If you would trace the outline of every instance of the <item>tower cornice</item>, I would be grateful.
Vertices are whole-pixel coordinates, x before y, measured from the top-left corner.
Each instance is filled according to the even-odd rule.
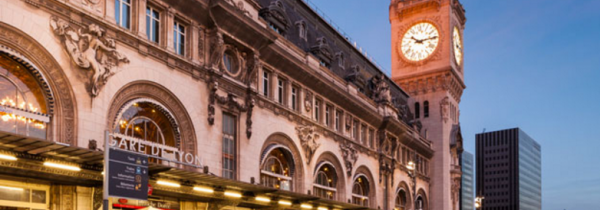
[[[462,81],[456,73],[448,68],[445,68],[432,71],[400,77],[394,78],[394,81],[402,87],[412,97],[433,92],[442,91],[448,91],[455,101],[460,102],[463,91],[466,87]]]

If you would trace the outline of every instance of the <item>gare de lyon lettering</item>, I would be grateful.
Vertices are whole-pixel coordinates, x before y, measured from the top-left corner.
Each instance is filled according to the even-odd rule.
[[[110,138],[110,147],[114,148],[118,148],[146,155],[150,157],[167,161],[195,167],[203,167],[201,158],[194,154],[181,151],[177,148],[140,139],[133,137],[115,133],[108,134],[114,138]],[[149,148],[149,153],[145,151]]]

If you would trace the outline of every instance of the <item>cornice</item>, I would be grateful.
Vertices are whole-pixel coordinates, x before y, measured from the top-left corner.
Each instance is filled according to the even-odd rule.
[[[431,92],[442,91],[448,91],[457,102],[460,102],[463,91],[465,88],[464,84],[457,74],[451,70],[438,69],[440,70],[426,72],[407,76],[399,77],[394,80],[401,86],[412,96],[417,96],[422,94],[426,94]]]

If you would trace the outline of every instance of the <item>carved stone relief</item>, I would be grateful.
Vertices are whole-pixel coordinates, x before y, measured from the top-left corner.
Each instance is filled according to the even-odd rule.
[[[255,94],[251,91],[249,89],[243,104],[238,102],[236,95],[232,93],[228,93],[227,96],[221,96],[216,92],[219,88],[219,84],[217,80],[218,75],[213,75],[207,83],[210,93],[209,93],[208,116],[208,121],[210,125],[214,125],[215,113],[215,105],[219,104],[228,108],[234,110],[238,112],[247,112],[246,123],[246,130],[247,138],[250,138],[252,134],[252,112],[255,105],[254,95]]]
[[[304,103],[305,111],[309,113],[310,113],[312,109],[313,95],[310,91],[305,91],[305,98]]]
[[[382,103],[391,102],[391,99],[390,88],[388,84],[384,75],[380,73],[380,75],[375,76],[371,79],[370,83],[371,89],[372,94],[371,97],[374,101],[378,103]]]
[[[347,175],[351,177],[353,167],[356,162],[358,158],[358,154],[356,149],[354,148],[353,144],[347,143],[339,143],[340,147],[345,164],[346,168]]]
[[[126,56],[116,50],[116,40],[105,37],[105,31],[96,24],[91,24],[85,29],[74,30],[67,21],[52,16],[50,21],[50,25],[53,31],[60,39],[72,60],[79,67],[85,69],[92,70],[92,74],[89,83],[89,92],[92,97],[96,97],[101,89],[107,82],[110,77],[115,74],[120,63],[130,63]]]
[[[211,39],[211,45],[210,50],[211,52],[209,61],[211,62],[207,65],[210,65],[208,69],[212,69],[214,71],[220,71],[221,63],[222,63],[223,55],[225,48],[225,46],[222,33],[217,29],[219,28],[215,28]]]
[[[445,124],[449,118],[449,98],[447,96],[440,101],[441,118]]]
[[[320,145],[320,143],[318,143],[320,135],[316,132],[315,127],[316,126],[306,125],[300,125],[296,127],[296,129],[297,133],[300,140],[301,140],[301,144],[304,150],[307,161],[307,164],[310,164],[316,150]]]

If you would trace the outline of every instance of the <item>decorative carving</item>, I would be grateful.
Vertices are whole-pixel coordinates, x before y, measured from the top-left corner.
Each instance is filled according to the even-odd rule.
[[[103,191],[102,187],[94,187],[93,189],[92,208],[93,210],[97,210],[101,209],[103,200]]]
[[[391,102],[391,99],[390,88],[388,84],[384,75],[382,74],[378,74],[380,75],[375,76],[371,79],[370,83],[371,93],[372,91],[371,97],[375,102],[380,103],[386,103]]]
[[[247,138],[250,139],[252,132],[252,112],[255,105],[254,94],[249,88],[245,98],[243,105],[237,101],[237,97],[235,94],[229,93],[225,96],[220,96],[217,92],[219,85],[217,78],[221,76],[215,74],[211,76],[211,77],[207,83],[210,92],[209,94],[208,117],[208,121],[210,125],[214,125],[215,111],[215,104],[219,104],[227,107],[231,109],[236,110],[239,112],[247,112],[246,123],[246,130]]]
[[[259,53],[254,51],[253,56],[251,60],[250,58],[247,66],[247,73],[243,79],[244,84],[245,84],[256,89],[259,87],[257,87],[258,73],[261,68],[262,68],[262,64],[259,57]]]
[[[306,156],[307,162],[309,165],[311,161],[317,148],[321,145],[317,142],[320,136],[315,130],[315,126],[307,125],[308,126],[300,125],[295,128],[297,132]]]
[[[90,139],[88,143],[88,149],[94,151],[102,151],[102,149],[98,148],[97,145],[97,141],[93,139]]]
[[[449,99],[446,95],[440,102],[441,118],[442,119],[445,124],[449,118]]]
[[[452,201],[453,205],[452,205],[454,210],[456,210],[457,204],[459,200],[459,196],[461,183],[461,179],[459,178],[455,178],[452,180],[451,193]]]
[[[311,112],[312,108],[313,96],[311,92],[307,90],[306,92],[305,90],[305,98],[304,103],[305,111],[307,112]]]
[[[352,116],[348,114],[346,114],[345,117],[345,127],[347,131],[351,129],[352,125]]]
[[[60,37],[63,44],[72,60],[81,68],[86,69],[91,69],[93,72],[90,83],[90,96],[95,97],[98,95],[101,88],[105,85],[109,78],[116,73],[119,63],[130,63],[127,58],[116,50],[116,40],[104,37],[104,30],[95,24],[90,24],[86,30],[79,29],[77,31],[70,26],[68,22],[53,16],[50,21],[50,25],[56,35]]]
[[[245,102],[248,108],[247,109],[246,126],[246,130],[247,138],[250,139],[252,135],[252,123],[253,125],[252,119],[252,115],[253,109],[255,105],[255,101],[254,96],[256,94],[250,91],[252,90],[248,89],[248,93],[246,97],[246,101]]]
[[[366,84],[366,78],[359,72],[361,72],[361,68],[359,65],[355,65],[350,68],[350,73],[347,74],[344,79],[347,81],[352,83],[356,85],[359,89],[359,91],[364,93],[365,88]]]
[[[222,33],[220,32],[218,28],[214,28],[215,31],[212,37],[210,51],[211,49],[210,60],[210,65],[209,69],[211,69],[214,71],[220,71],[221,63],[222,63],[223,55],[225,48],[225,46]]]
[[[351,177],[353,166],[356,162],[358,158],[357,150],[354,148],[353,144],[349,143],[339,143],[340,147],[345,164],[346,168],[347,175]]]

